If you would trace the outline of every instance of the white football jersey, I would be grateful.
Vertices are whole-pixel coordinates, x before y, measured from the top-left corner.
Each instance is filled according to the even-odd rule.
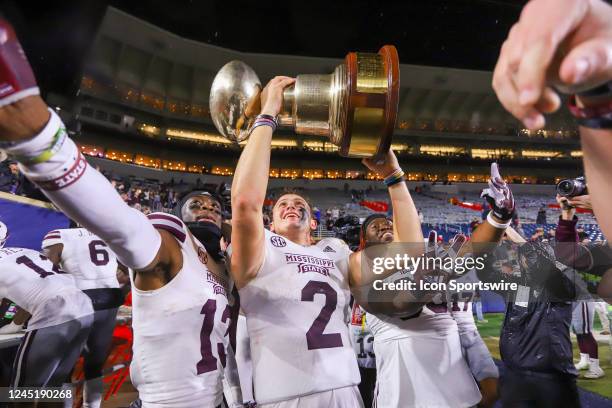
[[[359,384],[360,377],[348,330],[350,292],[348,282],[348,254],[344,248],[331,242],[310,246],[300,246],[281,236],[265,230],[265,259],[256,277],[240,290],[241,305],[246,316],[252,357],[255,398],[259,405],[288,400],[301,396]]]
[[[204,246],[189,234],[185,225],[176,216],[160,213],[153,213],[148,216],[155,228],[171,232],[180,244],[183,260],[183,267],[173,279],[160,289],[149,291],[138,290],[134,284],[134,274],[131,270],[134,341],[133,348],[134,355],[130,369],[132,382],[138,391],[144,407],[190,408],[215,407],[221,403],[223,392],[223,373],[226,362],[226,351],[229,344],[230,307],[225,287],[229,287],[226,282],[222,282],[210,272],[207,266],[209,258]]]
[[[452,316],[458,324],[460,333],[464,333],[470,331],[477,331],[473,315],[472,303],[476,295],[476,291],[464,291],[457,293],[453,293],[449,295],[450,300],[449,305]],[[468,283],[480,282],[474,269],[456,279],[457,282]]]
[[[486,378],[499,378],[499,372],[487,347],[480,335],[477,328],[472,311],[472,303],[476,294],[474,291],[466,291],[462,292],[449,294],[450,301],[449,306],[451,314],[456,321],[458,326],[463,354],[472,374],[478,382]],[[456,279],[459,282],[478,282],[478,278],[475,271],[471,271]]]
[[[358,305],[354,303],[352,308],[351,319],[349,327],[352,343],[359,367],[366,368],[376,368],[375,356],[373,346],[374,337],[368,325],[365,311]]]
[[[51,263],[48,259],[38,252],[29,249],[17,248],[5,248],[0,250],[0,298],[8,298],[32,315],[28,325],[28,331],[61,324],[93,313],[93,309],[89,298],[75,286],[73,279]]]
[[[119,283],[116,278],[117,268],[117,260],[115,255],[101,239],[94,234],[83,228],[74,228],[72,229],[62,229],[50,231],[43,240],[42,245],[43,249],[56,244],[62,244],[61,265],[63,270],[74,277],[76,285],[82,290],[105,288],[119,288]]]
[[[239,374],[240,384],[242,396],[244,402],[254,402],[255,400],[253,393],[253,367],[251,358],[250,343],[245,315],[239,315],[238,317],[236,335],[236,361]]]
[[[441,295],[438,303],[430,303],[414,316],[406,318],[393,318],[367,314],[367,322],[374,336],[374,352],[376,356],[377,380],[376,403],[377,408],[415,407],[470,407],[475,405],[481,400],[481,395],[462,353],[457,324],[449,312],[445,298]]]
[[[472,302],[470,301],[454,301],[448,306],[451,307],[451,314],[457,323],[460,333],[467,331],[473,331],[477,329],[473,315]]]

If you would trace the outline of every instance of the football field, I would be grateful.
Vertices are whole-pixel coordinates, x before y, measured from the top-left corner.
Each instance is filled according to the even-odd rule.
[[[611,360],[612,356],[610,346],[608,342],[609,336],[596,336],[600,338],[598,342],[599,348],[599,355],[600,365],[606,373],[604,377],[594,380],[586,379],[582,377],[585,371],[581,371],[578,380],[578,386],[581,388],[603,396],[612,399],[612,367]],[[499,353],[499,338],[501,325],[504,317],[503,313],[492,313],[485,314],[485,318],[489,322],[478,324],[479,331],[483,339],[487,345],[493,357],[498,360],[502,360]],[[572,339],[574,356],[574,360],[578,362],[579,356],[579,352],[575,337],[572,334]],[[594,324],[594,332],[599,333],[602,329],[597,317]]]

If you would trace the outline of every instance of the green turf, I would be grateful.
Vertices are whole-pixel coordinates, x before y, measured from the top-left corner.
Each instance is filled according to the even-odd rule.
[[[603,342],[599,341],[599,354],[600,364],[603,370],[606,371],[606,375],[600,379],[592,380],[581,378],[585,371],[581,371],[581,376],[578,380],[578,386],[582,388],[612,399],[612,376],[611,351],[608,342]],[[480,333],[494,358],[500,359],[499,348],[499,341],[500,329],[503,318],[503,314],[499,313],[493,314],[486,314],[485,318],[488,322],[477,325]],[[579,351],[574,336],[572,339],[575,362],[579,360]],[[600,326],[596,318],[595,332],[600,332]]]

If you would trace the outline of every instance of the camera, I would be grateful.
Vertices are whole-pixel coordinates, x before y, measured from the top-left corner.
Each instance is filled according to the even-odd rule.
[[[584,195],[588,193],[586,182],[584,176],[583,176],[572,179],[565,179],[559,182],[556,187],[557,192],[560,196],[565,197],[574,197]]]
[[[351,250],[355,250],[359,247],[360,239],[360,222],[359,218],[355,216],[348,215],[338,219],[335,223],[333,229],[336,238],[344,240],[348,245]]]

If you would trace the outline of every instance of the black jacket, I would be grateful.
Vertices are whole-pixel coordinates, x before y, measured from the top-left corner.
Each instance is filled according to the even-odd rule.
[[[558,302],[530,301],[525,308],[512,303],[507,303],[506,314],[502,327],[500,337],[500,354],[505,365],[516,370],[526,370],[547,373],[552,373],[577,376],[577,372],[574,366],[572,358],[572,346],[569,333],[572,314],[572,302]]]
[[[519,291],[497,292],[505,297],[507,303],[506,312],[500,335],[500,351],[503,363],[510,369],[543,373],[577,376],[577,372],[574,366],[572,356],[572,346],[570,338],[570,328],[572,313],[572,300],[575,296],[574,284],[554,262],[554,252],[549,259],[539,259],[538,264],[531,264],[531,272],[521,265],[521,277],[511,276],[501,273],[491,262],[478,273],[481,280],[492,282],[516,282],[519,286]],[[537,243],[526,243],[525,245],[539,248],[549,244]]]

